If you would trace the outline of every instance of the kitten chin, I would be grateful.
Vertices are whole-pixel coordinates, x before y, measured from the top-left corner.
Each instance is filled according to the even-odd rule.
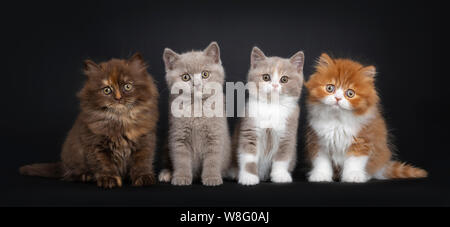
[[[376,91],[374,81],[376,67],[370,66],[363,67],[360,63],[346,59],[332,59],[326,54],[322,54],[316,67],[316,71],[305,85],[308,90],[307,104],[308,108],[308,124],[306,146],[309,161],[312,167],[308,180],[314,182],[326,182],[333,181],[333,178],[339,178],[344,182],[362,183],[374,178],[380,179],[397,178],[418,178],[427,176],[426,171],[397,161],[392,160],[392,153],[389,145],[387,128],[379,108],[379,98]]]
[[[153,160],[156,143],[156,125],[159,117],[158,106],[158,91],[152,78],[148,73],[144,62],[140,54],[136,54],[131,58],[127,60],[114,59],[98,64],[89,60],[86,61],[84,71],[88,78],[84,86],[78,95],[80,99],[81,112],[69,133],[64,143],[61,156],[63,161],[57,163],[35,164],[21,167],[20,172],[25,175],[60,178],[71,181],[96,182],[99,187],[107,188],[120,187],[124,178],[129,178],[134,186],[143,186],[155,183],[155,178],[153,170]],[[133,100],[142,100],[142,102],[129,103]]]

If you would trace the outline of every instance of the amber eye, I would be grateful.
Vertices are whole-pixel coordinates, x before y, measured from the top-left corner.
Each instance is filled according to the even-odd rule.
[[[191,77],[189,74],[183,74],[181,77],[183,81],[187,82],[188,81],[192,78]]]
[[[125,83],[124,88],[126,91],[130,91],[132,89],[132,85],[130,84],[126,84]]]
[[[210,74],[211,73],[207,71],[203,71],[202,74],[202,78],[205,79],[209,78]]]
[[[281,83],[287,83],[288,81],[288,77],[286,76],[282,76],[280,80]]]
[[[333,93],[335,90],[335,86],[331,84],[327,84],[329,85],[326,85],[326,91],[329,93]]]
[[[107,95],[109,95],[112,91],[113,90],[109,87],[105,87],[104,89],[103,87],[103,92]]]
[[[271,79],[270,75],[268,74],[264,74],[262,77],[264,81],[270,81]]]
[[[353,98],[355,95],[356,94],[354,90],[350,89],[349,88],[346,92],[346,96],[350,98]]]

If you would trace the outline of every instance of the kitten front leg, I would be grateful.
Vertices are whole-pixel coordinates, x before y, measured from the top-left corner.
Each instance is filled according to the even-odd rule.
[[[156,138],[155,134],[151,134],[142,138],[140,141],[140,145],[136,151],[131,154],[130,171],[130,176],[133,186],[144,186],[151,185],[156,183],[156,181],[153,169],[153,161],[154,151],[156,144]]]
[[[362,183],[366,182],[370,179],[370,175],[366,172],[366,167],[369,157],[370,152],[372,148],[370,144],[365,142],[365,140],[361,138],[357,138],[350,148],[344,163],[341,179],[342,182],[358,183]]]
[[[240,151],[239,160],[239,165],[240,167],[238,179],[238,183],[248,186],[259,184],[260,180],[258,174],[258,159],[256,155],[251,153],[242,152],[242,154]]]
[[[208,150],[204,155],[203,166],[202,171],[202,175],[201,177],[203,185],[208,186],[217,186],[223,184],[223,182],[221,174],[221,153],[218,151],[223,148],[221,148],[217,146],[211,146],[207,148]]]
[[[243,185],[249,186],[258,184],[260,181],[258,174],[258,160],[257,135],[255,131],[251,129],[245,129],[245,128],[241,130],[241,134],[239,139],[238,156],[239,171],[238,182]]]
[[[313,182],[332,182],[333,180],[333,170],[332,163],[329,157],[325,152],[321,151],[319,151],[313,159],[312,164],[312,169],[309,173],[308,181]]]
[[[271,181],[275,183],[288,183],[292,182],[292,177],[288,170],[290,163],[291,160],[277,161],[274,160],[272,163],[272,168],[270,176],[271,176]]]
[[[225,142],[222,132],[225,133],[222,127],[219,127],[210,125],[206,132],[204,144],[205,144],[203,157],[203,161],[202,172],[201,177],[203,185],[208,186],[215,186],[223,184],[222,173],[223,155],[225,151],[224,141]]]
[[[295,161],[296,155],[296,141],[297,133],[296,135],[297,127],[297,123],[291,124],[288,132],[281,140],[279,145],[279,149],[273,157],[272,166],[270,177],[272,182],[279,183],[288,183],[292,182],[292,177],[290,171],[294,168],[293,161]]]
[[[116,167],[109,154],[109,151],[99,150],[95,150],[92,155],[87,155],[87,162],[91,169],[93,169],[95,179],[98,187],[106,188],[110,189],[116,187],[122,187],[122,179]]]
[[[174,144],[172,144],[171,148],[173,172],[173,176],[171,181],[172,185],[183,186],[192,184],[192,157],[191,150],[184,142],[180,141],[172,140]]]
[[[362,183],[366,182],[371,179],[370,178],[369,174],[365,170],[368,159],[368,156],[351,156],[347,157],[344,163],[341,180],[342,182],[357,183]]]

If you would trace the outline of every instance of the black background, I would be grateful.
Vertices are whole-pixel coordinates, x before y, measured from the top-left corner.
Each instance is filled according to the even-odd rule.
[[[3,37],[1,131],[1,174],[0,205],[130,205],[163,206],[271,206],[355,205],[360,206],[383,205],[450,205],[448,151],[441,146],[445,134],[435,133],[439,125],[436,92],[431,88],[438,86],[436,76],[440,71],[436,55],[438,18],[440,4],[436,2],[419,3],[396,1],[321,1],[309,2],[272,0],[266,1],[57,1],[3,3],[1,16]],[[203,187],[198,183],[188,187],[174,187],[163,183],[149,188],[124,188],[104,191],[93,185],[19,176],[17,170],[20,165],[58,160],[61,145],[79,110],[78,101],[75,95],[81,88],[85,77],[82,73],[82,60],[89,58],[99,62],[113,58],[127,58],[137,51],[141,52],[149,65],[149,72],[156,78],[161,95],[159,133],[161,142],[167,131],[167,87],[164,79],[163,48],[169,47],[178,52],[205,48],[212,40],[219,43],[227,81],[245,81],[250,61],[250,49],[256,45],[269,56],[289,57],[300,49],[305,52],[306,59],[304,75],[307,80],[312,73],[315,61],[321,53],[326,52],[336,57],[347,57],[378,67],[377,84],[387,122],[394,138],[400,160],[409,162],[429,170],[430,178],[421,180],[373,181],[363,185],[341,184],[315,184],[306,182],[304,176],[306,170],[303,161],[303,127],[299,129],[299,161],[294,184],[280,185],[264,183],[255,187],[243,187],[231,181],[218,188]],[[301,126],[304,124],[305,109],[303,109]],[[231,129],[235,119],[229,119]]]

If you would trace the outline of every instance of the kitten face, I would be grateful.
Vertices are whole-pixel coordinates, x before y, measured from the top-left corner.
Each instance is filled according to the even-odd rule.
[[[326,54],[322,54],[316,67],[316,71],[305,85],[309,91],[308,102],[312,104],[323,104],[332,108],[351,111],[357,114],[363,114],[371,107],[375,105],[378,101],[378,97],[376,92],[374,83],[375,67],[371,66],[365,67],[358,63],[347,59],[332,59]]]
[[[166,68],[166,80],[170,89],[176,83],[183,83],[188,85],[191,90],[191,93],[202,95],[203,99],[207,97],[211,94],[202,94],[202,90],[206,83],[213,82],[223,85],[224,81],[224,70],[221,63],[219,46],[216,42],[212,42],[204,51],[194,51],[181,54],[176,53],[170,49],[166,48],[163,55]]]
[[[248,76],[248,81],[256,84],[258,91],[264,94],[269,94],[273,92],[277,93],[283,96],[300,97],[303,81],[303,75],[304,55],[301,51],[296,53],[289,59],[285,59],[277,57],[266,57],[262,51],[258,48],[254,46],[251,56],[251,67]]]
[[[137,104],[145,102],[153,96],[152,88],[148,85],[150,80],[146,70],[146,66],[139,54],[135,54],[131,59],[125,60],[113,59],[107,62],[102,63],[98,65],[88,59],[85,63],[85,74],[89,77],[87,82],[80,93],[80,97],[83,103],[86,104],[92,108],[106,110],[116,112],[122,112],[130,109]]]

